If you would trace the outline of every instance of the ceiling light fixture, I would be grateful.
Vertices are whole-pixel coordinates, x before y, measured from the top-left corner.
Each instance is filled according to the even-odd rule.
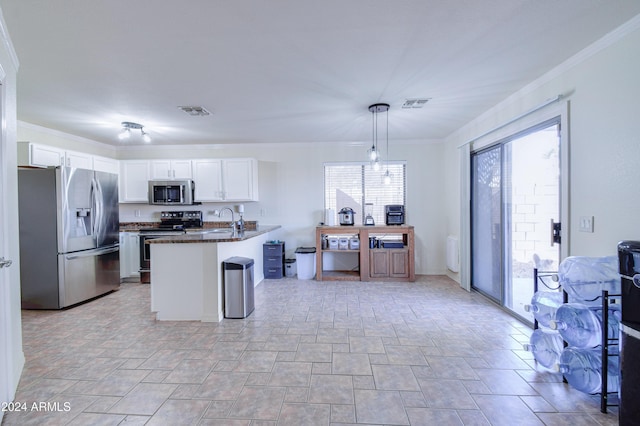
[[[143,141],[147,143],[151,142],[151,138],[149,134],[144,131],[144,126],[140,124],[132,122],[121,122],[122,130],[118,137],[121,140],[125,140],[130,138],[132,129],[136,130],[140,130],[141,136]]]
[[[372,133],[372,146],[367,152],[372,168],[377,171],[381,169],[381,158],[378,140],[378,114],[384,112],[386,113],[386,128],[387,156],[388,154],[388,111],[391,105],[384,103],[377,103],[367,107],[372,114],[372,124],[373,128]]]

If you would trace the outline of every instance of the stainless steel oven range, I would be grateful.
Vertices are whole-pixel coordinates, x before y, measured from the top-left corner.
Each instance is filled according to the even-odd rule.
[[[192,228],[199,228],[203,226],[203,216],[202,211],[163,211],[161,214],[161,220],[158,226],[149,228],[143,228],[139,230],[140,248],[140,283],[150,283],[151,258],[150,251],[150,245],[145,241],[155,238],[159,238],[167,236],[185,234],[187,229]]]

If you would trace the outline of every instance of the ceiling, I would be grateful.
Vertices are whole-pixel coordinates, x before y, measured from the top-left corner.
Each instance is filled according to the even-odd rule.
[[[138,136],[123,142],[117,138],[122,121],[140,122],[153,139],[151,145],[293,142],[371,141],[372,121],[368,106],[379,101],[389,103],[389,140],[437,140],[443,138],[522,87],[640,13],[639,0],[334,0],[312,1],[288,0],[120,0],[98,1],[74,0],[0,0],[0,6],[20,63],[18,74],[18,120],[117,146],[145,144]],[[191,117],[177,106],[202,106],[212,113],[207,117]],[[405,99],[431,98],[421,109],[401,109]]]

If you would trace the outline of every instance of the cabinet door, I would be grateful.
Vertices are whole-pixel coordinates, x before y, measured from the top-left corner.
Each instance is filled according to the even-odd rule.
[[[395,278],[404,278],[409,277],[409,259],[408,250],[389,250],[389,276]]]
[[[132,233],[130,232],[128,236],[129,242],[128,244],[129,248],[128,256],[129,256],[128,262],[129,268],[129,277],[139,277],[140,275],[139,271],[140,267],[140,241],[138,233]]]
[[[93,170],[111,173],[119,174],[119,165],[118,160],[113,159],[105,157],[93,156]]]
[[[171,173],[173,179],[192,179],[193,176],[192,171],[192,160],[171,160]]]
[[[195,201],[203,202],[204,201],[223,201],[222,182],[222,161],[214,159],[203,159],[201,160],[193,160],[193,177],[195,185]]]
[[[151,179],[168,179],[172,178],[171,173],[171,160],[154,160],[150,162],[150,167]]]
[[[30,144],[29,148],[30,150],[29,161],[29,165],[39,167],[59,166],[63,165],[64,156],[64,152],[59,149],[47,146],[34,144]]]
[[[378,278],[389,277],[389,254],[387,250],[377,250],[373,249],[375,250],[370,250],[370,276],[373,278],[377,277]]]
[[[129,202],[148,203],[148,182],[150,174],[150,168],[149,161],[145,160],[128,160],[120,162],[119,191],[120,202]]]
[[[192,179],[192,164],[191,160],[153,160],[150,162],[151,166],[151,179]]]
[[[129,258],[128,254],[130,250],[129,245],[129,240],[127,232],[119,232],[120,256],[120,276],[121,280],[128,277],[130,269]]]
[[[91,155],[83,153],[72,151],[65,151],[65,166],[70,167],[79,168],[93,170],[93,159]]]
[[[257,176],[257,161],[254,159],[225,159],[223,165],[223,177],[224,199],[228,201],[258,201]]]

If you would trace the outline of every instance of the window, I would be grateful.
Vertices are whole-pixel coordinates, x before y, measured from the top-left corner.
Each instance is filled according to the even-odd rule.
[[[356,212],[354,220],[356,225],[362,225],[366,214],[372,214],[376,225],[385,225],[385,205],[394,204],[405,205],[406,197],[406,162],[389,162],[388,169],[391,179],[390,184],[383,184],[383,178],[387,170],[386,162],[379,171],[374,171],[369,162],[359,162],[355,163],[324,163],[324,209],[333,209],[337,212],[345,207],[350,207]]]

